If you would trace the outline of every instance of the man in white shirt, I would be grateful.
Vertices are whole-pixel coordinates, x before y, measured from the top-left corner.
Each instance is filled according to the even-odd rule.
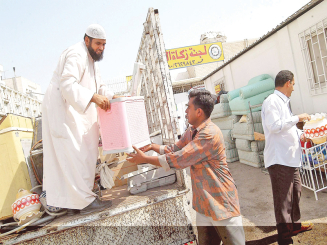
[[[278,244],[288,244],[292,243],[292,236],[304,231],[312,229],[313,224],[300,223],[300,210],[299,205],[301,193],[301,183],[299,169],[301,162],[301,156],[300,137],[303,137],[302,131],[297,128],[296,124],[305,120],[310,120],[310,116],[306,113],[298,115],[293,115],[290,106],[290,97],[294,89],[295,82],[293,73],[287,70],[282,70],[277,75],[275,79],[275,91],[263,102],[261,116],[262,114],[262,121],[266,142],[264,152],[264,156],[265,166],[269,172],[271,180],[274,203],[274,208],[278,234]]]

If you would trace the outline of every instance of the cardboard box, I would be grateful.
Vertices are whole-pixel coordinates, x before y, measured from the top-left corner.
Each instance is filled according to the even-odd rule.
[[[110,165],[109,167],[115,174],[113,179],[116,187],[124,185],[127,185],[127,179],[123,180],[120,180],[120,178],[124,175],[134,171],[137,171],[138,169],[137,164],[128,162],[129,161],[126,161],[122,163],[112,167]],[[119,161],[125,160],[127,158],[127,154],[125,152],[124,154],[120,153],[118,159],[119,157]]]
[[[136,164],[135,163],[131,163],[126,161],[122,163],[117,165],[118,164],[109,165],[109,167],[115,174],[113,179],[116,187],[118,186],[127,185],[127,179],[123,180],[120,180],[120,177],[131,172],[138,170],[138,168]],[[102,163],[105,162],[109,163],[114,162],[119,162],[124,160],[128,157],[126,153],[122,153],[112,154],[103,155],[103,151],[102,147],[99,147],[99,158]]]

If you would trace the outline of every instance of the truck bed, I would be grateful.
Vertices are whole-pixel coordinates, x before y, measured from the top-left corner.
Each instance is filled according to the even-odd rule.
[[[119,227],[124,226],[175,226],[187,226],[187,222],[184,220],[178,221],[179,217],[185,219],[185,214],[181,215],[174,212],[169,213],[169,208],[180,206],[176,212],[184,212],[182,201],[184,195],[188,190],[177,182],[173,184],[150,189],[145,192],[135,195],[131,195],[127,190],[126,185],[102,191],[102,200],[112,200],[113,204],[111,207],[101,212],[97,212],[87,215],[82,215],[78,214],[70,216],[66,215],[57,218],[47,225],[30,228],[17,234],[10,235],[4,238],[0,239],[0,243],[9,244],[23,243],[26,244],[44,244],[44,241],[49,241],[49,239],[58,243],[61,236],[60,233],[65,233],[62,231],[66,231],[64,237],[72,233],[66,230],[74,230],[74,239],[84,235],[78,232],[87,233],[86,228],[90,227],[101,226]],[[153,212],[157,212],[158,209],[164,209],[162,215],[167,216],[171,215],[174,217],[165,217],[164,222],[158,222],[158,218],[149,217],[149,219],[140,219],[139,216],[146,215]],[[181,198],[176,205],[177,200],[169,200],[177,197]],[[162,201],[168,201],[163,205],[159,206]],[[137,209],[141,210],[144,209],[141,214],[134,212],[139,212]],[[156,207],[150,206],[156,203]],[[186,238],[180,242],[189,240]],[[129,212],[127,216],[123,214]],[[79,229],[83,226],[85,229]],[[184,230],[181,234],[185,233]]]

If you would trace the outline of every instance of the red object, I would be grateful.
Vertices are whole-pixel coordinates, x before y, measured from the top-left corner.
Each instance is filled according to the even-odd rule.
[[[310,140],[308,139],[305,140],[307,141],[301,141],[303,140],[300,141],[302,149],[303,148],[307,148],[307,149],[312,147],[312,144]]]

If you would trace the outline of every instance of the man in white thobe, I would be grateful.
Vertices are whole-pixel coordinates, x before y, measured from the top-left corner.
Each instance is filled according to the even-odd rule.
[[[50,84],[45,94],[42,106],[42,117],[43,150],[44,158],[43,163],[44,169],[43,188],[46,192],[48,205],[64,208],[81,210],[84,214],[102,210],[110,206],[112,202],[101,202],[92,191],[94,184],[95,172],[98,155],[99,130],[97,122],[97,116],[96,105],[105,110],[109,109],[110,105],[109,100],[113,98],[113,94],[101,82],[98,66],[96,62],[102,59],[106,41],[104,29],[99,25],[95,24],[89,26],[84,37],[84,41],[71,46],[62,53]]]

